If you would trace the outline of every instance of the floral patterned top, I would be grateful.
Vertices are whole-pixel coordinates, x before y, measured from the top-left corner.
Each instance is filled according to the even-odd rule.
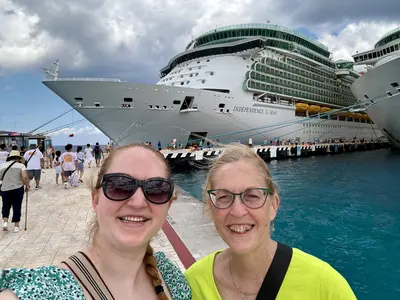
[[[2,270],[0,274],[0,290],[11,289],[19,299],[58,299],[62,300],[66,299],[85,300],[82,289],[78,282],[69,270],[52,266],[44,266],[36,268],[12,268]],[[163,252],[156,252],[154,255],[160,272],[173,298],[181,300],[191,299],[192,297],[190,288],[184,276],[177,266],[168,259]]]

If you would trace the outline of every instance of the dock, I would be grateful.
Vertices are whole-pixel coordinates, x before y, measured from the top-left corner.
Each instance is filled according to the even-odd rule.
[[[320,155],[338,154],[348,152],[376,150],[386,148],[390,148],[391,144],[387,142],[382,142],[376,141],[374,142],[352,142],[338,143],[306,144],[275,145],[261,146],[252,146],[253,150],[260,155],[263,159],[268,160],[303,157]],[[194,150],[190,149],[161,150],[161,152],[168,161],[173,163],[177,163],[185,161],[200,161],[219,156],[224,150],[224,148],[203,148]]]

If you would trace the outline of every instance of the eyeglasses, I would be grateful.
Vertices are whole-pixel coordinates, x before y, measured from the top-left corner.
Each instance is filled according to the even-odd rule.
[[[163,204],[167,202],[171,199],[174,189],[174,185],[172,181],[164,178],[151,178],[144,180],[138,180],[128,175],[119,173],[110,173],[104,175],[102,179],[102,186],[104,195],[109,199],[115,201],[122,201],[130,198],[140,186],[142,188],[145,198],[150,202],[156,204]]]
[[[213,205],[219,209],[225,209],[230,207],[233,203],[236,195],[240,196],[241,201],[248,207],[254,209],[261,208],[265,203],[270,191],[268,188],[250,188],[241,193],[233,193],[229,191],[223,189],[209,190],[207,192]]]

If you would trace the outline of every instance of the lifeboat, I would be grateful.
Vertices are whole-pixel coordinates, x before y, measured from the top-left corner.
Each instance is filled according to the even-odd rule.
[[[312,105],[310,106],[309,106],[308,110],[309,114],[316,114],[320,112],[321,108],[320,106]]]
[[[320,111],[322,113],[326,113],[332,110],[331,109],[331,108],[326,107],[322,107]]]
[[[354,118],[354,114],[349,112],[350,113],[346,113],[345,116],[348,118]]]
[[[306,112],[309,107],[309,105],[304,103],[296,103],[296,111],[301,112]]]
[[[353,117],[355,119],[356,119],[360,120],[361,118],[361,114],[357,113],[355,113]]]

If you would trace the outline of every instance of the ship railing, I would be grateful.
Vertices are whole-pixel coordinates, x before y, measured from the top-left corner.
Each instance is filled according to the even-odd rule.
[[[126,82],[116,78],[100,78],[82,77],[60,77],[56,78],[46,78],[46,80],[53,81],[88,81],[105,82]]]

